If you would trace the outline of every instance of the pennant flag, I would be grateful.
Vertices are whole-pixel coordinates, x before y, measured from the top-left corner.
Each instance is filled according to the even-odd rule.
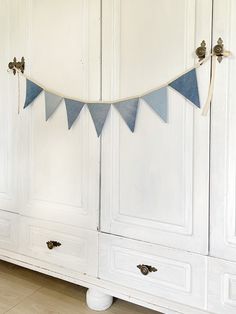
[[[66,99],[65,97],[65,104],[67,113],[68,129],[70,129],[74,122],[76,120],[80,113],[84,105],[84,103],[70,99]]]
[[[46,117],[46,121],[48,120],[55,111],[59,105],[62,100],[62,97],[59,96],[46,91],[45,92],[45,99]]]
[[[101,133],[107,117],[111,105],[110,104],[106,104],[96,103],[94,104],[87,104],[87,106],[89,110],[94,123],[95,128],[98,136],[99,137]]]
[[[114,104],[115,107],[118,111],[122,117],[125,122],[132,132],[134,132],[135,125],[136,119],[137,111],[139,100],[139,98],[133,98],[135,99],[131,99],[124,101],[118,102]]]
[[[160,117],[164,122],[167,122],[167,110],[168,106],[167,95],[167,89],[168,88],[164,87],[160,89],[152,92],[142,97],[142,98]]]
[[[196,73],[196,69],[193,69],[175,80],[176,81],[171,82],[169,85],[195,105],[200,108],[200,104],[198,86]]]
[[[43,89],[39,86],[31,81],[27,79],[26,82],[26,97],[24,105],[24,109],[25,108],[32,103],[37,96],[41,93]]]

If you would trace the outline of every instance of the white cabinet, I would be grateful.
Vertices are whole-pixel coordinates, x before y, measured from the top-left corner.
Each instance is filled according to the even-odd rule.
[[[208,151],[209,147],[208,136],[208,118],[203,118],[200,112],[174,91],[168,89],[169,103],[168,124],[164,123],[144,102],[140,103],[134,135],[130,132],[114,109],[111,113],[111,117],[103,133],[102,142],[102,164],[101,229],[105,232],[205,254],[208,252]],[[209,43],[211,34],[211,1],[182,1],[150,0],[148,6],[146,0],[135,1],[135,10],[133,0],[104,0],[103,29],[103,95],[104,99],[126,97],[139,94],[165,83],[194,64],[194,51],[203,38]],[[209,63],[198,71],[202,103],[206,97],[210,67]]]

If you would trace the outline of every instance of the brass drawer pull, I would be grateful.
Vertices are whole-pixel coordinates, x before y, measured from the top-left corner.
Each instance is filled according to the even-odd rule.
[[[51,250],[55,247],[57,247],[61,246],[61,243],[60,242],[49,240],[51,241],[46,242],[48,249]]]
[[[149,272],[157,272],[157,269],[154,267],[147,265],[141,264],[136,266],[138,267],[136,268],[139,268],[142,274],[146,276],[147,274],[148,276]]]

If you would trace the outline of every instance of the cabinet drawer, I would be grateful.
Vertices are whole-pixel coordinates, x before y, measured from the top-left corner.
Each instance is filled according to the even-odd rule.
[[[72,270],[81,273],[85,273],[89,275],[95,276],[97,275],[98,249],[98,237],[96,232],[59,224],[46,222],[38,220],[26,218],[22,218],[21,223],[21,240],[20,251],[24,254],[55,265],[63,267],[65,269]],[[49,241],[56,241],[62,245],[56,246],[49,250],[47,243]]]
[[[0,213],[0,247],[1,249],[12,250],[16,251],[18,244],[18,229],[19,225],[18,223],[19,219],[18,215],[13,213],[7,212],[1,210]]]
[[[232,262],[228,262],[218,259],[213,258],[209,258],[208,265],[208,309],[214,313],[225,314],[236,314],[236,263]]]
[[[99,278],[117,283],[154,295],[201,308],[204,308],[205,302],[205,275],[206,257],[186,252],[168,248],[109,235],[101,234],[99,237],[100,244]],[[146,265],[154,267],[156,271],[143,275],[138,265]]]

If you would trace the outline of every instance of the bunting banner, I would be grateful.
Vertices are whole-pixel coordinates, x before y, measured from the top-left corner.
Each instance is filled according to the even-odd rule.
[[[160,118],[166,124],[168,120],[168,87],[171,88],[182,96],[197,108],[201,108],[200,103],[196,68],[200,66],[204,62],[202,62],[191,68],[166,84],[138,96],[112,101],[98,101],[92,102],[64,97],[59,94],[52,92],[38,84],[30,78],[26,77],[26,94],[24,108],[25,108],[32,104],[41,92],[44,92],[45,96],[45,117],[46,121],[49,120],[62,102],[64,100],[66,109],[68,129],[71,129],[74,123],[79,116],[82,109],[86,105],[90,113],[98,138],[101,134],[109,112],[112,105],[117,111],[130,130],[134,133],[140,99],[142,99]]]
[[[59,105],[62,100],[62,97],[56,95],[49,92],[45,91],[45,105],[46,121],[51,117],[54,112],[55,112]]]
[[[87,105],[94,123],[95,127],[98,137],[99,137],[101,133],[107,117],[108,113],[110,109],[110,104],[94,103],[96,104],[89,104]]]
[[[160,89],[152,92],[142,97],[143,100],[155,111],[164,122],[167,122],[167,118],[168,110],[167,112],[168,107],[167,92],[167,87],[164,87]]]
[[[198,89],[198,85],[197,80],[196,71],[197,70],[193,69],[172,82],[168,85],[170,86],[178,92],[195,105],[200,108],[200,103]]]
[[[24,107],[25,108],[32,103],[43,90],[44,89],[38,86],[38,85],[27,79],[26,86],[26,97]]]
[[[134,132],[135,125],[137,112],[139,101],[138,97],[134,99],[131,99],[124,101],[119,102],[115,104],[115,107],[118,111],[131,131]]]
[[[85,104],[78,101],[71,99],[69,99],[65,98],[65,104],[67,113],[68,129],[70,129],[75,121],[79,115],[84,105]]]

